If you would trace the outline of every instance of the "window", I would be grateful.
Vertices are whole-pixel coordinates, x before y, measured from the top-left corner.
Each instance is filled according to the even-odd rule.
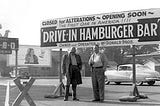
[[[129,66],[120,66],[119,69],[119,71],[127,71],[125,70],[130,71],[133,69]]]

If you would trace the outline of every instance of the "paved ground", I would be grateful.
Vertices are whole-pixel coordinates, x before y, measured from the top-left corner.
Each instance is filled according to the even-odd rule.
[[[105,106],[103,105],[112,106],[146,106],[144,105],[153,106],[160,106],[160,89],[158,93],[157,91],[156,88],[160,86],[158,85],[154,87],[146,86],[141,86],[143,87],[138,86],[139,91],[145,94],[150,98],[146,99],[138,99],[138,101],[136,102],[121,102],[120,103],[119,98],[123,96],[128,96],[130,92],[133,88],[132,86],[120,86],[120,88],[118,89],[119,86],[111,85],[107,85],[105,89],[105,99],[104,103],[95,103],[90,101],[93,99],[92,94],[92,90],[91,85],[90,78],[83,78],[83,84],[79,86],[77,91],[78,97],[81,100],[77,102],[72,101],[70,96],[69,101],[66,101],[68,102],[63,101],[63,97],[53,98],[44,98],[45,95],[52,95],[56,87],[59,83],[59,81],[58,79],[50,80],[50,81],[46,79],[42,80],[41,81],[37,79],[32,87],[29,91],[30,96],[32,97],[37,106]],[[19,92],[18,88],[15,86],[12,80],[7,80],[11,83],[10,92],[10,103],[11,105],[17,96],[18,96]],[[6,85],[6,81],[1,81],[0,92],[1,97],[0,100],[1,103],[0,106],[4,106],[5,96],[5,92],[6,88],[5,83]],[[20,106],[29,106],[25,99],[24,99],[21,104]]]

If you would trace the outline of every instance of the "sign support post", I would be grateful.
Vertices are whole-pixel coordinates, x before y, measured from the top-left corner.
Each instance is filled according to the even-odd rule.
[[[133,78],[133,92],[130,93],[133,93],[129,95],[133,96],[139,97],[139,94],[138,89],[136,83],[136,66],[135,57],[136,59],[135,54],[135,45],[133,45],[132,48],[132,56],[133,64],[132,62],[133,66],[133,74],[132,72]]]
[[[132,73],[132,81],[133,91],[130,92],[129,96],[124,96],[120,97],[120,99],[118,100],[123,101],[127,101],[134,102],[138,100],[136,99],[141,99],[139,98],[144,99],[149,98],[145,95],[140,95],[136,84],[136,61],[134,60],[136,60],[135,45],[132,45],[132,64],[133,68]]]
[[[133,64],[133,74],[132,72],[133,76],[133,92],[130,93],[130,96],[135,96],[138,100],[139,98],[144,99],[149,98],[145,95],[140,95],[136,84],[136,60],[135,62],[136,56],[135,49],[135,45],[133,45],[132,48]]]
[[[56,98],[64,96],[63,93],[63,92],[65,89],[65,87],[62,81],[62,72],[61,68],[62,58],[62,48],[60,48],[60,53],[59,54],[60,58],[59,62],[60,60],[59,71],[59,83],[55,90],[54,90],[53,94],[49,95],[46,95],[43,97],[48,98]],[[59,90],[59,94],[57,96],[57,94]]]
[[[61,68],[62,58],[62,48],[60,48],[60,63],[59,68],[60,66],[59,71],[60,83],[60,84],[63,85],[62,78],[62,74],[61,70],[62,72]],[[60,89],[60,96],[62,96],[62,87],[61,85]]]
[[[15,76],[17,79],[18,75],[17,69],[18,65],[18,47],[15,51]]]

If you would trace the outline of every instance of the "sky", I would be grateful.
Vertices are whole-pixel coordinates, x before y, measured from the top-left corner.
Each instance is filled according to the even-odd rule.
[[[40,47],[40,24],[42,20],[58,18],[87,15],[97,14],[106,13],[117,12],[135,10],[145,9],[156,8],[160,8],[160,1],[158,0],[0,0],[0,23],[2,26],[1,30],[0,28],[0,33],[3,35],[5,31],[9,29],[11,32],[9,33],[9,37],[12,38],[19,38],[19,44],[22,45],[39,45]]]

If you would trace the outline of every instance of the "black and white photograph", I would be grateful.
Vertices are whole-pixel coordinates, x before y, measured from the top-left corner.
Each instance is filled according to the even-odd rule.
[[[125,0],[83,0],[79,1],[71,0],[1,0],[0,5],[0,106],[160,106],[160,8],[158,0],[135,0],[131,1]]]

